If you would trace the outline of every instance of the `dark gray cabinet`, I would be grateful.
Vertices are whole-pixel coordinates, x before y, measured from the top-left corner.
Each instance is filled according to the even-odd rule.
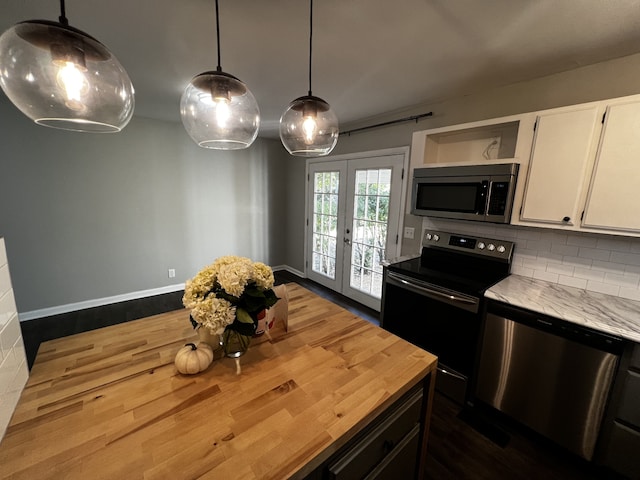
[[[601,463],[630,478],[640,478],[640,345],[636,344],[632,347],[629,355],[623,359],[616,383],[616,388],[609,409],[608,424],[599,446],[601,450]]]
[[[378,417],[355,438],[306,478],[306,480],[383,480],[412,479],[417,478],[425,427],[425,415],[428,391],[424,386],[430,384],[428,379],[412,389]]]

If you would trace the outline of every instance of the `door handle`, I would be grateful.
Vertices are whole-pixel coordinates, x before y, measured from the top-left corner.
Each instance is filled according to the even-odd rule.
[[[350,245],[351,245],[351,242],[349,238],[345,237],[344,238],[343,240],[345,244]]]

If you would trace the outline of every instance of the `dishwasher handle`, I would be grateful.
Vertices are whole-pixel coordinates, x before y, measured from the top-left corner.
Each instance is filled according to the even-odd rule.
[[[546,332],[566,339],[578,342],[596,349],[620,356],[627,342],[621,337],[593,329],[587,326],[554,317],[490,299],[487,303],[487,312]]]

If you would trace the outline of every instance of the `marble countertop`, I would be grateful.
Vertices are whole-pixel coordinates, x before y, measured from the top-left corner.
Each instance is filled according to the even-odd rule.
[[[640,343],[640,302],[566,286],[512,274],[508,277],[490,288],[485,293],[485,297],[515,306],[541,313]]]

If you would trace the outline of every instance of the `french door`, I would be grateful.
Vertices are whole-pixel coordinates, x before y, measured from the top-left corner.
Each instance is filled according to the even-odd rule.
[[[379,311],[382,289],[382,260],[400,255],[400,235],[401,208],[405,197],[403,173],[408,153],[404,150],[397,153],[371,153],[338,157],[334,160],[310,160],[308,164],[308,220],[306,258],[306,274],[311,279],[361,303]]]

